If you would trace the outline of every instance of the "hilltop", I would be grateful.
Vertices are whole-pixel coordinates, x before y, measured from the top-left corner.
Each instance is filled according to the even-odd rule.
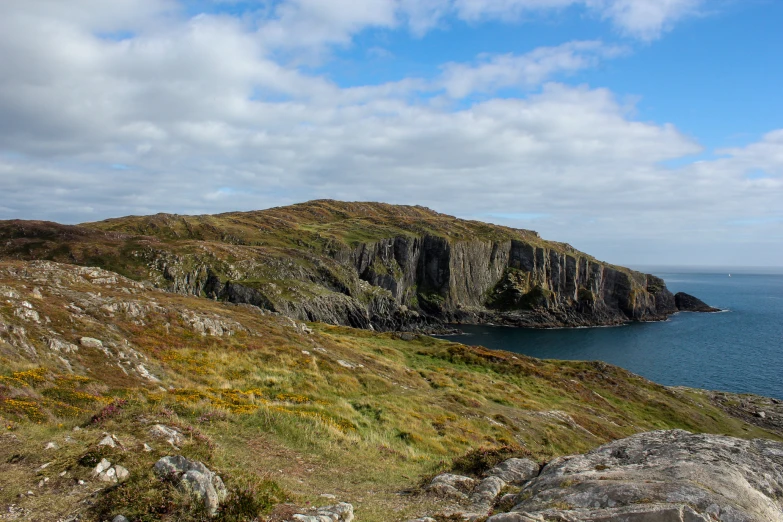
[[[494,323],[540,327],[604,325],[663,319],[678,310],[676,301],[661,279],[596,260],[568,245],[542,239],[536,232],[459,219],[421,207],[322,200],[261,211],[195,216],[162,215],[126,217],[74,226],[43,222],[19,221],[0,222],[0,258],[29,260],[40,259],[106,268],[130,278],[174,292],[257,306],[295,319],[384,331],[438,331],[447,323]]]

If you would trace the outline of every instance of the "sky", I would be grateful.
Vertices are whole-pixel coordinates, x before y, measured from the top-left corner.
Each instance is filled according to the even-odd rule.
[[[782,266],[783,256],[783,2],[777,0],[197,0],[2,0],[0,27],[0,219],[38,219],[74,223],[161,212],[194,214],[263,209],[320,198],[422,205],[454,216],[537,230],[545,238],[565,242],[611,263],[637,265]]]

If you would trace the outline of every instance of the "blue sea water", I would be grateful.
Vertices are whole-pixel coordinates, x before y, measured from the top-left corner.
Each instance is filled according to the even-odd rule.
[[[685,291],[726,312],[708,314],[694,313],[677,313],[664,323],[634,323],[620,327],[546,330],[484,326],[459,326],[467,335],[446,337],[461,343],[511,351],[540,358],[571,360],[600,360],[622,367],[659,383],[741,393],[751,393],[783,399],[783,270],[756,270],[728,269],[724,271],[647,268],[643,270],[663,278],[672,292]]]

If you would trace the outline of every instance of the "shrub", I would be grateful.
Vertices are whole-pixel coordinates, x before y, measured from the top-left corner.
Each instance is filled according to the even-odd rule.
[[[265,481],[259,484],[247,484],[231,490],[227,499],[222,505],[216,517],[216,522],[249,522],[258,519],[259,515],[266,513],[276,505],[287,501],[288,497],[282,488],[276,483],[272,481]]]
[[[121,411],[123,407],[127,405],[128,401],[124,399],[118,399],[100,410],[97,414],[93,415],[90,421],[91,424],[99,424],[117,415]]]
[[[452,467],[455,472],[467,474],[480,475],[500,463],[510,458],[531,456],[531,452],[519,446],[507,445],[493,448],[479,448],[471,451],[453,461]]]

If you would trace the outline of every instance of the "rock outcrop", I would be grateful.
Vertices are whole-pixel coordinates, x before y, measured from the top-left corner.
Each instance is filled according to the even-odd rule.
[[[540,470],[532,460],[512,459],[497,466],[480,482],[469,477],[447,474],[437,476],[426,489],[431,494],[462,503],[463,508],[438,515],[466,520],[482,520],[492,510],[489,522],[783,522],[783,443],[763,439],[747,440],[718,435],[694,434],[680,430],[643,433],[609,443],[587,454],[556,458]],[[506,484],[523,486],[517,494],[500,496]]]
[[[485,477],[480,480],[465,476],[448,473],[438,474],[425,488],[426,493],[437,497],[462,503],[468,508],[458,514],[465,520],[479,520],[487,516],[491,511],[501,493],[508,486],[520,486],[538,475],[540,467],[537,463],[529,459],[511,458],[497,465],[487,472]]]
[[[220,505],[227,498],[227,490],[221,478],[206,467],[203,463],[191,460],[181,456],[168,456],[160,459],[154,466],[154,473],[163,480],[172,480],[184,492],[189,494],[203,503],[205,508],[210,515],[215,515]]]
[[[767,440],[744,440],[716,435],[695,435],[681,430],[644,433],[605,445],[587,454],[560,458],[549,463],[516,497],[516,504],[509,513],[491,517],[487,522],[527,522],[550,520],[609,521],[712,522],[770,522],[783,521],[783,444]]]
[[[683,292],[680,292],[674,295],[676,307],[678,311],[697,312],[711,313],[712,312],[720,312],[721,310],[710,306],[701,300],[693,296]]]
[[[353,506],[348,503],[341,502],[334,505],[311,509],[304,513],[293,514],[287,522],[350,522],[354,521],[354,513]]]

